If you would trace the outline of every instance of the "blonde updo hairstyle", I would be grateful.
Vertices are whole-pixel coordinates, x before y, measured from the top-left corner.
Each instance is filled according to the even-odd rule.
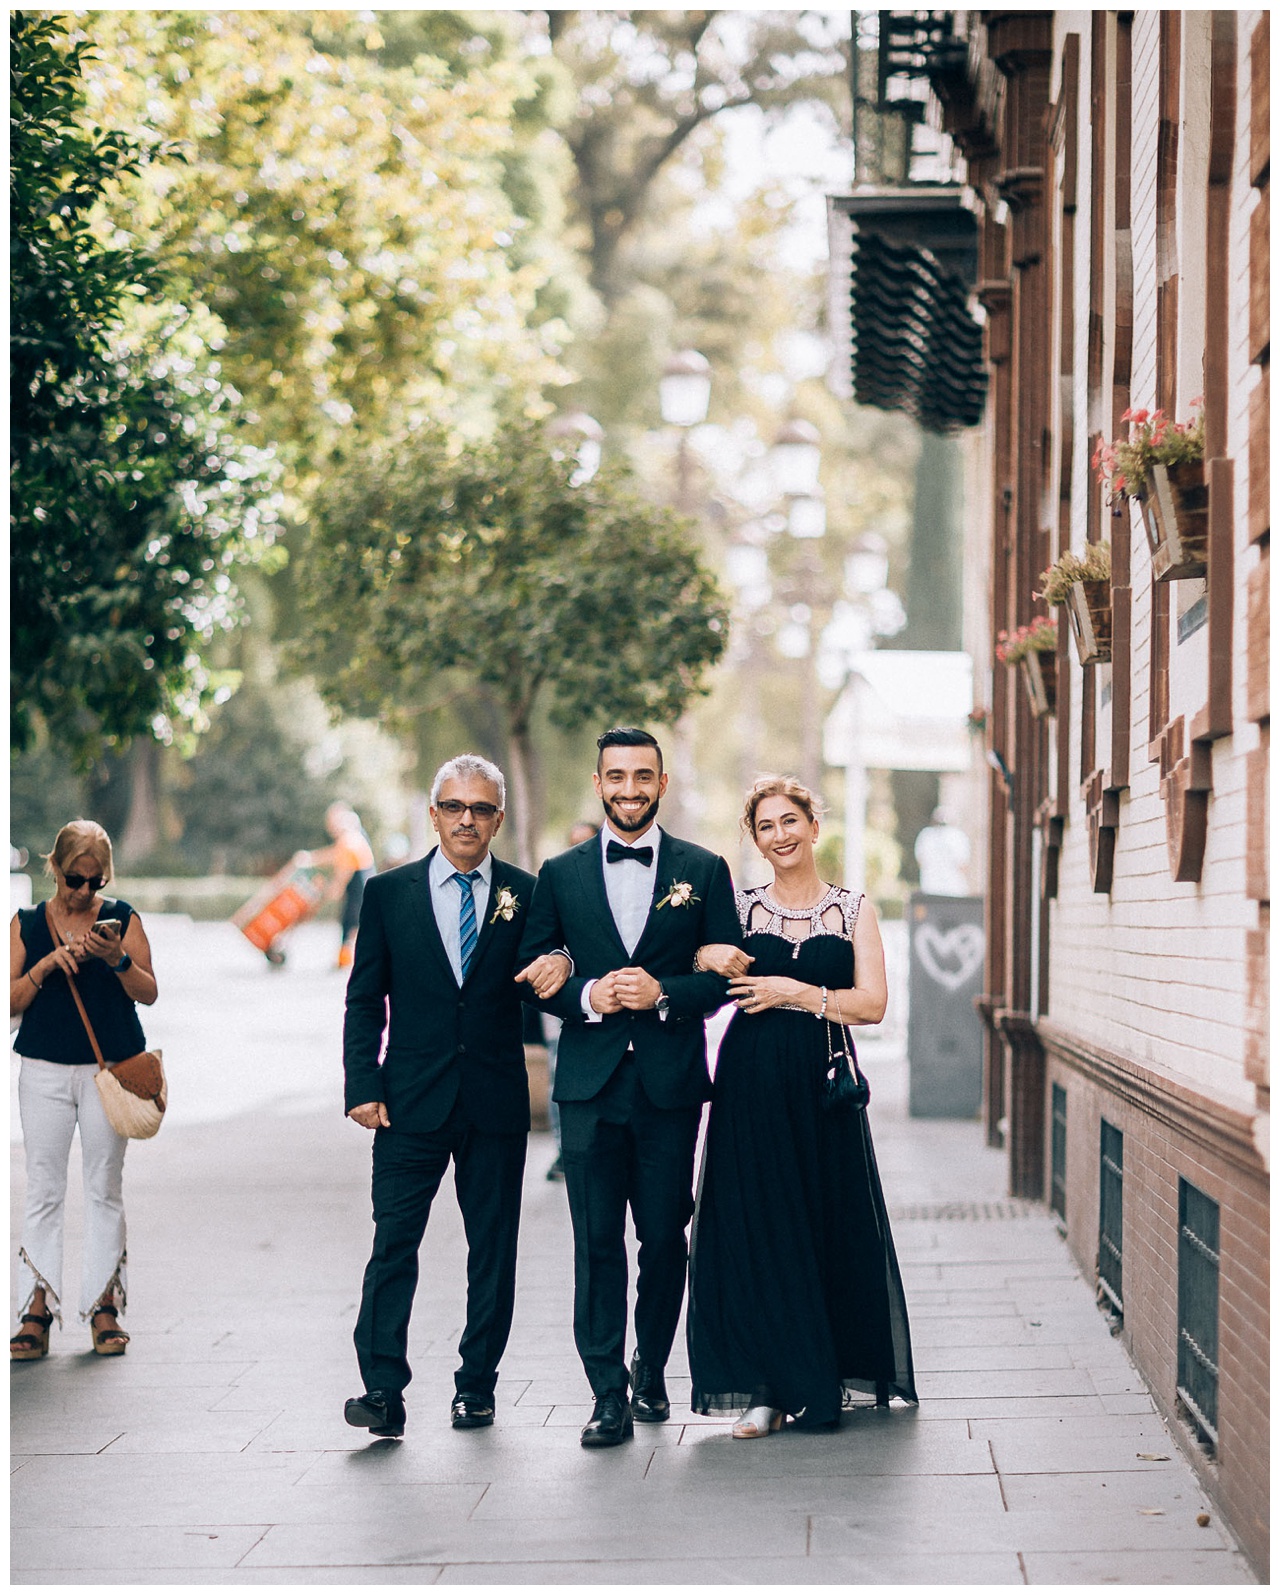
[[[768,797],[781,796],[793,802],[811,822],[819,821],[825,811],[821,799],[792,776],[764,775],[756,780],[747,794],[740,823],[741,833],[754,837],[756,813],[761,802]]]
[[[55,868],[63,874],[73,861],[85,854],[90,855],[96,862],[102,875],[109,879],[113,873],[112,845],[107,832],[100,824],[84,819],[76,819],[63,826],[57,835],[51,852],[45,856],[45,873],[52,876]]]

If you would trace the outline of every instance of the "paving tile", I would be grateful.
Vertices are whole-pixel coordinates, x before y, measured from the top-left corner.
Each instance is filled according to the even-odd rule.
[[[1082,1396],[1100,1400],[1087,1373],[1070,1367],[1046,1370],[1024,1370],[1010,1369],[956,1372],[927,1372],[917,1369],[917,1387],[922,1407],[931,1399],[1003,1399],[1045,1397],[1055,1398]]]
[[[1069,1473],[1126,1471],[1135,1472],[1168,1469],[1191,1474],[1177,1447],[1158,1431],[1145,1436],[1123,1435],[1080,1436],[1068,1429],[1053,1441],[1014,1433],[991,1438],[991,1444],[996,1466],[1002,1475],[1014,1474]],[[1143,1460],[1143,1456],[1162,1456],[1168,1459],[1160,1462]]]
[[[787,1429],[765,1441],[736,1442],[726,1433],[693,1437],[688,1433],[678,1449],[658,1451],[649,1470],[650,1478],[669,1468],[692,1483],[704,1476],[756,1477],[782,1474],[869,1476],[904,1476],[994,1473],[990,1450],[986,1442],[969,1440],[964,1422],[928,1424],[908,1422],[897,1429],[890,1428],[898,1414],[874,1411],[845,1420],[837,1435],[808,1435]]]
[[[483,1584],[566,1586],[625,1584],[637,1586],[764,1585],[1022,1585],[1024,1580],[1015,1554],[934,1557],[909,1555],[889,1558],[778,1557],[650,1560],[633,1562],[621,1567],[593,1561],[515,1562],[445,1566],[437,1582],[442,1585]]]
[[[321,1524],[340,1519],[351,1511],[351,1492],[338,1483],[298,1483],[286,1478],[271,1479],[260,1473],[215,1480],[190,1473],[179,1474],[168,1480],[151,1480],[140,1493],[129,1520],[138,1527],[180,1527],[203,1515],[215,1517],[219,1523]],[[72,1492],[51,1492],[44,1484],[12,1493],[11,1525],[31,1529],[106,1528],[118,1523],[123,1479],[117,1476],[88,1483],[82,1480]],[[388,1484],[361,1494],[361,1512],[371,1524],[427,1513],[434,1519],[465,1519],[473,1512],[488,1487],[481,1482],[461,1484]]]
[[[141,1454],[232,1451],[240,1452],[259,1435],[269,1420],[268,1415],[256,1414],[204,1412],[194,1417],[182,1418],[166,1414],[135,1426],[130,1420],[120,1435],[111,1442],[111,1449],[118,1454]]]
[[[1030,1552],[1024,1556],[1028,1583],[1050,1585],[1220,1585],[1256,1583],[1240,1556],[1225,1550],[1189,1551],[1148,1550],[1140,1552],[1080,1551],[1066,1553]]]
[[[364,1522],[334,1522],[321,1526],[282,1525],[269,1530],[245,1557],[245,1566],[336,1566],[346,1564],[523,1561],[531,1562],[577,1558],[629,1562],[651,1554],[656,1527],[624,1521],[575,1521],[570,1528],[554,1520],[472,1522],[460,1525],[405,1521],[375,1527]],[[788,1515],[772,1514],[766,1522],[738,1516],[729,1524],[719,1525],[700,1516],[665,1522],[661,1527],[663,1548],[672,1557],[712,1557],[731,1553],[747,1558],[763,1555],[803,1556],[807,1541],[807,1520],[803,1512]]]
[[[232,1568],[261,1538],[266,1525],[251,1526],[163,1527],[114,1527],[29,1529],[13,1528],[10,1539],[10,1562],[13,1573],[23,1573],[53,1564],[67,1570],[170,1570]]]
[[[1142,1472],[1002,1474],[1000,1480],[1003,1496],[1011,1511],[1037,1509],[1091,1513],[1129,1509],[1159,1509],[1171,1516],[1181,1513],[1194,1516],[1206,1506],[1203,1495],[1191,1475],[1180,1469],[1149,1469]]]
[[[779,1512],[841,1512],[855,1503],[870,1510],[882,1508],[899,1514],[914,1507],[922,1511],[1002,1511],[1000,1482],[995,1474],[896,1476],[838,1475],[799,1475],[788,1472],[783,1457],[772,1474],[705,1476],[693,1483],[677,1471],[651,1469],[642,1482],[624,1493],[611,1481],[579,1481],[571,1495],[548,1491],[539,1480],[503,1480],[492,1483],[472,1515],[475,1522],[504,1518],[535,1518],[573,1520],[585,1515],[600,1523],[620,1517],[636,1521],[664,1521],[692,1515],[723,1520],[741,1513],[753,1517]]]
[[[183,1567],[136,1570],[122,1573],[114,1570],[93,1569],[90,1581],[84,1570],[58,1569],[24,1573],[24,1584],[37,1586],[91,1583],[109,1586],[228,1586],[357,1585],[429,1585],[438,1581],[441,1568],[408,1565],[401,1567],[276,1568],[201,1570]]]
[[[1148,1517],[1131,1508],[1101,1516],[1036,1509],[1023,1511],[939,1512],[900,1516],[881,1513],[836,1516],[814,1515],[811,1520],[810,1554],[872,1554],[887,1541],[938,1554],[1007,1550],[1028,1554],[1034,1551],[1066,1552],[1086,1549],[1096,1552],[1189,1549],[1224,1549],[1223,1541],[1213,1528],[1198,1528],[1193,1517]]]

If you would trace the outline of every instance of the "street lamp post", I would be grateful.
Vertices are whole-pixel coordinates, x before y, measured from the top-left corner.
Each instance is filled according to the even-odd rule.
[[[813,658],[812,628],[822,570],[814,546],[826,533],[826,508],[819,481],[821,462],[820,433],[811,423],[795,417],[782,428],[769,454],[774,483],[786,502],[786,525],[790,537],[807,544],[799,560],[801,602],[793,615],[796,641],[794,657]],[[818,790],[821,782],[821,728],[818,699],[819,682],[810,668],[800,694],[801,776],[810,789]],[[798,646],[802,627],[805,638],[803,650]]]
[[[547,425],[546,433],[554,448],[571,453],[577,462],[577,468],[571,480],[573,486],[581,486],[592,480],[601,463],[604,434],[603,428],[592,416],[581,410],[557,416]]]
[[[702,354],[693,350],[685,350],[671,356],[665,366],[659,385],[659,403],[663,421],[678,430],[677,470],[677,505],[682,512],[689,513],[691,508],[688,438],[689,430],[705,421],[708,412],[711,389],[710,364]]]
[[[705,421],[708,412],[711,390],[710,362],[696,350],[685,350],[672,355],[668,360],[659,383],[659,405],[664,423],[677,429],[678,439],[676,462],[676,507],[685,515],[693,512],[687,437],[691,429]],[[695,750],[692,713],[687,709],[679,718],[674,729],[673,765],[676,778],[675,794],[681,832],[687,836],[695,827],[697,815],[694,798]]]

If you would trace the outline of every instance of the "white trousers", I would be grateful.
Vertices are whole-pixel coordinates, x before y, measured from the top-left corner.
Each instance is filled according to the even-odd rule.
[[[109,1290],[114,1292],[117,1307],[124,1308],[126,1296],[126,1228],[122,1194],[122,1171],[127,1142],[108,1123],[94,1080],[97,1064],[72,1066],[22,1057],[19,1081],[19,1103],[26,1159],[26,1195],[23,1231],[18,1257],[19,1313],[28,1311],[36,1289],[44,1287],[47,1306],[61,1325],[65,1203],[71,1141],[79,1125],[85,1202],[79,1317],[87,1322],[93,1308]]]

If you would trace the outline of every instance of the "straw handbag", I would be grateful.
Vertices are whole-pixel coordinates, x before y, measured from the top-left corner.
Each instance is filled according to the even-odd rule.
[[[98,1070],[94,1078],[108,1122],[120,1136],[139,1139],[151,1138],[159,1131],[167,1105],[167,1084],[160,1050],[144,1051],[110,1066],[106,1063],[73,976],[67,974],[67,980],[98,1064]]]

